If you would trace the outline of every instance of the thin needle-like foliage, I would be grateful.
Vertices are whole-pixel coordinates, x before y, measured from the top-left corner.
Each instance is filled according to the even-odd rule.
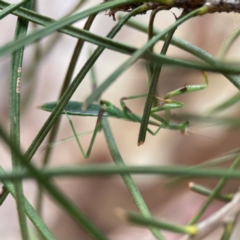
[[[239,12],[240,6],[238,1],[219,1],[135,0],[110,0],[94,3],[88,8],[88,1],[81,0],[61,18],[55,19],[51,12],[48,16],[38,10],[41,1],[26,0],[15,3],[0,1],[0,20],[11,24],[10,16],[14,16],[15,26],[15,37],[2,35],[6,40],[0,47],[0,57],[10,70],[8,82],[4,79],[5,67],[2,76],[3,85],[9,85],[9,101],[6,105],[0,125],[0,140],[11,159],[12,169],[6,169],[2,163],[0,169],[0,180],[3,186],[0,195],[0,203],[2,208],[6,207],[6,202],[11,196],[16,202],[16,218],[19,224],[19,239],[28,240],[33,231],[28,223],[29,218],[41,239],[57,239],[58,234],[50,224],[44,213],[49,210],[47,203],[42,199],[45,195],[74,222],[76,228],[85,231],[78,237],[100,240],[112,239],[110,229],[119,227],[123,229],[129,223],[146,228],[153,239],[168,240],[165,231],[180,234],[183,240],[202,239],[218,228],[223,228],[222,235],[218,238],[223,240],[232,239],[240,211],[240,194],[237,186],[227,188],[233,179],[239,183],[240,176],[239,165],[240,161],[239,148],[233,147],[222,152],[221,156],[208,159],[201,156],[201,160],[195,161],[197,154],[184,165],[178,162],[179,157],[187,151],[184,147],[172,152],[174,160],[164,165],[159,163],[163,155],[157,156],[158,163],[154,165],[149,157],[149,151],[164,152],[169,145],[174,146],[176,134],[189,135],[194,131],[192,125],[205,124],[224,129],[231,128],[238,134],[240,123],[238,112],[231,114],[231,110],[239,104],[240,72],[238,60],[230,61],[224,60],[239,35],[239,29],[221,45],[218,55],[212,55],[206,50],[176,36],[179,30],[193,18],[217,12]],[[36,81],[27,88],[27,82],[37,78],[38,71],[52,53],[62,60],[64,51],[54,51],[53,48],[60,44],[62,35],[75,41],[75,47],[70,57],[65,59],[66,67],[65,75],[58,79],[58,87],[54,87],[50,95],[59,97],[49,102]],[[102,204],[100,189],[90,189],[94,185],[81,184],[77,187],[73,184],[67,189],[57,181],[64,178],[70,182],[74,178],[91,180],[96,178],[114,182],[118,176],[122,181],[114,191],[126,191],[131,201],[128,205],[118,206],[116,197],[109,194]],[[66,143],[68,139],[54,142],[61,131],[60,117],[69,120],[74,137],[80,149],[77,164],[67,158],[63,166],[54,161],[54,155],[58,152],[54,146]],[[184,73],[193,72],[198,82],[198,71],[202,72],[202,83],[185,84],[166,93],[163,82],[165,68],[169,69],[176,82],[181,78],[179,72],[180,68]],[[222,77],[237,92],[220,101],[205,99],[205,91],[214,91],[212,73]],[[206,198],[197,210],[195,202],[185,203],[176,199],[177,191],[171,197],[165,189],[172,189],[193,178],[184,188]],[[182,13],[175,17],[175,22],[160,31],[157,26],[157,18],[163,11],[170,11],[173,7],[181,9]],[[50,113],[44,123],[34,115],[32,122],[40,122],[39,128],[30,123],[24,114],[31,113],[30,105],[42,93],[43,101],[38,108],[41,115]],[[163,208],[162,199],[167,199],[164,206],[168,212],[168,202],[176,204],[171,214],[176,214],[176,222],[161,218],[161,214],[152,207],[152,202],[159,201],[158,210]],[[135,77],[139,82],[146,77],[144,92],[126,97],[125,90],[132,91],[129,84]],[[25,186],[25,180],[34,181],[37,185],[36,206],[31,205]],[[84,188],[93,194],[87,196],[91,211],[84,207],[82,194],[78,204],[69,192],[79,193]],[[131,28],[131,36],[140,32],[146,37],[141,46],[129,40],[129,35],[124,33],[126,27]],[[178,222],[177,214],[178,208],[190,213],[196,207],[195,213],[189,217],[189,224]],[[217,199],[223,203],[222,207],[204,219],[201,218]],[[141,110],[137,112],[129,106],[127,100],[137,99],[144,98]],[[154,179],[145,183],[155,193],[150,196],[134,175]],[[190,93],[197,112],[185,111],[186,98]],[[188,54],[188,58],[177,57],[169,51],[173,46]],[[81,126],[85,133],[78,134],[73,120],[74,116],[82,119]],[[89,130],[84,123],[88,117],[96,118],[96,123],[93,130]],[[82,137],[92,132],[89,146],[86,152]],[[110,218],[108,207],[121,221],[116,224],[111,218],[105,226],[106,219]],[[140,150],[142,156],[136,155],[134,146],[144,144],[150,146],[147,150],[142,146]],[[27,146],[24,140],[25,132],[35,133]],[[114,97],[108,97],[110,92],[121,97],[119,106],[115,102]],[[119,83],[120,76],[123,76],[124,88],[113,88]],[[126,126],[118,132],[118,122],[126,120]],[[143,23],[140,16],[149,12],[147,24]],[[65,217],[58,222],[58,229],[64,229]],[[41,149],[43,149],[41,164],[35,162]],[[135,69],[134,77],[128,77],[128,69]],[[127,145],[127,138],[134,134],[135,140]],[[134,164],[128,164],[128,160],[132,158],[130,151],[134,152]],[[105,74],[107,68],[107,78],[101,82],[100,72]],[[135,227],[135,232],[138,239],[145,239]],[[155,50],[158,42],[164,42],[160,51]],[[124,60],[116,66],[119,55],[124,55]],[[112,57],[106,62],[105,55],[111,50]],[[44,41],[53,34],[57,34],[44,46]],[[138,124],[140,131],[136,132],[131,124]],[[218,181],[211,185],[206,184],[209,179]],[[105,37],[101,34],[101,30],[109,29]],[[202,112],[204,101],[208,104],[206,111]],[[72,101],[82,89],[78,101]],[[8,120],[4,122],[5,112],[9,112]],[[78,21],[85,21],[82,28],[78,26]],[[201,98],[201,102],[194,100],[198,93]],[[208,151],[209,147],[204,144],[202,152]],[[55,64],[51,61],[47,76],[51,76],[49,69]],[[22,98],[20,85],[26,91]],[[127,239],[124,230],[119,237]],[[149,132],[156,145],[151,145]],[[190,149],[196,147],[192,141],[188,147]],[[104,137],[99,147],[101,131]],[[88,84],[91,89],[89,93],[84,84]],[[164,141],[157,143],[162,134]],[[102,16],[106,24],[100,25]],[[31,57],[32,53],[31,64],[25,65]],[[126,12],[124,16],[119,16],[119,12]],[[1,232],[0,239],[7,238]],[[173,88],[169,79],[166,84]],[[195,34],[196,29],[191,29],[191,34]],[[88,157],[90,162],[82,164]],[[124,144],[127,151],[121,151]],[[122,209],[129,205],[132,209]],[[29,29],[32,22],[35,27]],[[171,132],[170,137],[163,136]],[[90,52],[88,44],[92,44]],[[124,199],[123,194],[117,196]],[[11,63],[7,62],[10,55]],[[116,119],[110,122],[108,118]],[[140,66],[136,71],[135,66]]]

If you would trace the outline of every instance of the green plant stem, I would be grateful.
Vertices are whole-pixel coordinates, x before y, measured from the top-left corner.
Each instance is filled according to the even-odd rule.
[[[68,68],[65,78],[63,82],[62,88],[59,95],[59,99],[61,98],[66,90],[69,86],[76,66],[78,60],[84,44],[84,40],[80,39],[79,38],[76,45],[70,62]],[[48,146],[52,141],[53,143],[55,139],[60,125],[61,120],[61,116],[59,116],[59,117],[56,121],[51,131],[48,139],[46,145]],[[38,191],[36,199],[36,208],[39,215],[41,216],[42,208],[42,202],[43,196],[42,187],[39,183],[38,190]],[[42,165],[45,166],[49,163],[50,156],[52,151],[52,148],[47,148],[43,158]],[[97,15],[93,15],[89,17],[84,26],[84,30],[89,30],[96,16]]]
[[[208,198],[195,215],[191,220],[190,219],[189,225],[195,224],[200,218],[216,197],[216,196],[220,194],[220,192],[228,180],[229,180],[228,177],[223,176],[223,177],[216,186]],[[240,164],[240,155],[234,162],[231,166],[229,170],[231,171],[237,168]]]
[[[151,13],[148,26],[148,41],[150,41],[154,36],[153,30],[154,28],[154,21],[156,16],[159,11],[163,10],[162,8],[158,8],[154,10]],[[152,63],[147,62],[146,65],[147,69],[149,69],[149,73],[148,88],[150,87],[151,81],[155,81],[153,80],[154,74],[154,65],[150,64]],[[154,98],[153,100],[152,107],[156,107],[158,106],[158,102],[157,98]],[[152,52],[153,52],[154,46],[153,44],[152,46],[149,50]],[[158,96],[157,92],[157,88],[155,91],[155,96]],[[166,38],[169,39],[170,34],[168,34]],[[175,30],[173,30],[173,33],[171,34],[173,37],[173,34]],[[165,40],[164,46],[166,44],[167,44]],[[158,67],[161,68],[160,64]],[[165,54],[163,53],[163,55],[167,55]],[[160,71],[159,74],[160,76]],[[169,46],[169,43],[168,44]]]
[[[49,52],[50,54],[51,50],[60,38],[60,34],[57,33],[48,43],[46,47],[44,49],[42,53],[41,51],[41,57],[46,56]],[[88,1],[86,0],[82,0],[77,3],[76,4],[67,14],[62,17],[62,18],[67,17],[71,15],[85,3]],[[42,16],[43,15],[39,15],[35,13],[37,17],[38,16]],[[49,20],[51,21],[50,17]],[[46,19],[48,19],[47,16]],[[53,18],[52,21],[54,21]]]
[[[95,99],[102,95],[102,94],[119,76],[127,69],[131,66],[146,52],[148,52],[149,48],[166,35],[168,34],[174,29],[178,26],[192,17],[198,15],[204,8],[200,8],[188,14],[182,18],[177,21],[159,34],[154,37],[138,50],[133,53],[131,57],[120,66],[102,83],[85,101],[86,107],[90,105],[94,100]],[[159,61],[158,65],[162,65],[161,61],[160,63]]]
[[[228,99],[224,101],[225,102],[219,104],[215,107],[211,109],[210,108],[209,114],[215,114],[223,111],[226,110],[235,105],[238,103],[239,103],[240,99],[240,93],[238,92],[236,92],[238,93],[233,96],[232,96]]]
[[[49,194],[75,221],[77,223],[85,229],[94,239],[99,240],[107,240],[107,237],[97,228],[79,208],[70,200],[53,184],[52,183],[49,178],[44,177],[40,171],[32,164],[28,162],[26,158],[20,153],[18,149],[15,145],[11,143],[5,131],[4,131],[2,126],[0,124],[0,136],[4,143],[9,146],[14,153],[19,159],[21,162],[26,168],[35,178],[39,183],[40,181]]]
[[[95,14],[99,12],[105,11],[105,10],[131,3],[140,2],[149,2],[145,0],[116,0],[114,1],[109,1],[99,5],[75,14],[59,20],[54,22],[50,24],[46,27],[42,29],[38,30],[31,34],[30,34],[24,38],[13,41],[0,48],[0,56],[5,56],[5,55],[17,50],[22,47],[30,44],[64,27],[89,16],[90,15]],[[155,0],[156,2],[169,4],[169,1],[165,0]]]
[[[160,166],[156,165],[152,166],[113,166],[109,164],[93,164],[89,165],[85,164],[80,166],[78,165],[60,167],[50,168],[46,168],[38,169],[45,178],[50,177],[67,177],[82,176],[80,177],[89,176],[112,176],[122,174],[146,175],[150,175],[179,176],[190,175],[196,178],[206,178],[213,179],[220,178],[224,177],[234,179],[240,179],[240,170],[227,170],[222,168],[218,168],[210,169],[211,168],[192,169],[192,170],[185,166],[178,165],[172,166]],[[34,176],[31,172],[27,171],[22,172],[17,172],[9,173],[2,175],[0,173],[0,181],[5,180],[13,180],[34,178]]]
[[[51,240],[55,240],[55,238],[51,232],[39,216],[36,212],[32,206],[24,196],[24,210],[26,214],[29,218],[38,231],[39,231],[44,238],[44,239]],[[16,195],[13,184],[12,184],[7,181],[3,180],[4,185],[14,198],[16,198]],[[5,172],[1,166],[0,167],[0,174],[5,174]]]
[[[16,51],[12,54],[11,69],[11,75],[9,84],[10,108],[10,138],[12,143],[14,143],[17,148],[20,149],[20,89],[22,68],[23,56],[24,52],[24,48],[20,48],[20,49]],[[14,186],[16,195],[16,202],[18,214],[19,223],[21,232],[22,240],[29,240],[29,235],[26,217],[25,214],[23,186],[21,180],[14,182]],[[15,35],[14,39],[18,39],[22,37],[26,36],[27,31],[29,22],[18,17],[16,25]],[[22,169],[21,163],[18,158],[13,151],[11,151],[13,172],[18,171]],[[28,3],[24,2],[27,8],[31,9],[33,5],[33,0]]]
[[[29,0],[25,0],[23,1],[22,1],[16,4],[12,4],[3,9],[0,13],[0,19],[2,19],[9,14],[20,7],[28,2],[29,2]]]
[[[50,40],[47,44],[47,45],[44,49],[41,55],[42,57],[44,56],[45,58],[47,54],[50,53],[52,48],[56,45],[60,38],[61,34],[57,33],[56,33],[52,39],[50,39]],[[75,6],[65,15],[64,14],[63,18],[66,17],[70,16],[72,14],[78,9],[85,3],[88,1],[86,0],[82,0],[78,2],[77,2]]]
[[[92,66],[89,72],[90,76],[91,86],[91,90],[94,91],[97,87],[98,83],[97,81],[96,72],[94,66]],[[91,56],[93,52],[89,49],[89,57]],[[99,102],[99,99],[95,99],[96,102]]]
[[[140,58],[157,63],[168,65],[188,68],[192,69],[196,69],[205,71],[209,71],[225,73],[229,73],[233,74],[234,73],[239,74],[240,72],[239,68],[233,66],[233,64],[228,64],[217,62],[213,66],[208,66],[204,64],[195,63],[182,60],[176,59],[169,57],[163,56],[149,52],[145,52]],[[100,46],[125,54],[132,55],[137,49],[133,47],[105,38],[99,36],[83,30],[77,28],[71,27],[67,27],[62,29],[56,30],[62,32],[77,38],[81,38],[87,41]],[[24,9],[20,8],[12,13],[25,19],[34,22],[44,26],[48,26],[52,23],[53,19],[46,17]],[[240,78],[238,78],[233,81],[234,85],[240,90]],[[8,5],[6,3],[0,2],[0,9]]]
[[[43,49],[41,48],[39,42],[35,43],[35,47],[32,61],[30,63],[26,68],[25,71],[25,76],[28,76],[26,89],[25,92],[26,94],[23,95],[21,100],[22,104],[23,110],[27,108],[28,104],[31,102],[31,98],[35,95],[36,89],[36,82],[34,78],[34,74],[36,73],[36,69],[39,65],[42,60],[49,54],[50,54],[56,45],[61,35],[60,33],[56,33],[47,43],[47,44]],[[79,8],[86,2],[86,0],[82,0],[77,3],[76,4],[64,17],[71,15],[73,13]],[[37,3],[35,0],[34,11],[36,15],[37,9]],[[33,25],[34,30],[37,30],[37,25],[35,22]]]
[[[138,139],[138,145],[142,145],[144,143],[148,126],[151,110],[153,106],[153,101],[155,98],[156,90],[159,77],[161,72],[162,66],[163,65],[155,65],[154,67],[150,85],[145,103],[144,110],[142,118],[142,123],[141,121]],[[162,55],[166,55],[171,40],[173,36],[175,31],[176,31],[177,27],[176,27],[172,29],[168,34],[165,41],[160,54]]]
[[[232,161],[238,156],[239,156],[240,150],[239,148],[232,150],[228,152],[227,152],[222,156],[215,158],[209,160],[196,165],[190,166],[187,167],[190,169],[198,169],[204,167],[211,167],[215,166]],[[188,176],[176,177],[172,179],[171,179],[165,184],[167,185],[176,183],[180,181],[191,177],[191,175]]]
[[[172,232],[184,234],[194,235],[198,232],[197,227],[193,226],[185,226],[177,225],[170,223],[162,221],[155,219],[151,219],[141,216],[138,214],[130,212],[123,212],[125,213],[120,212],[120,216],[121,218],[123,214],[123,218],[130,222],[139,225],[146,226],[150,227],[149,226],[155,227],[160,229],[165,230]]]
[[[186,41],[173,36],[171,43],[172,44],[177,47],[193,55],[209,64],[213,66],[217,64],[217,59],[215,58],[207,52],[193,45]],[[142,32],[147,33],[148,31],[148,25],[145,24],[135,20],[131,20],[127,22],[127,25]],[[223,74],[229,81],[239,89],[240,83],[240,78],[238,75],[228,74]],[[155,36],[161,32],[161,31],[155,28],[154,28],[153,32]]]
[[[48,133],[58,117],[62,112],[65,106],[70,99],[73,94],[85,77],[88,72],[101,54],[104,50],[104,48],[102,47],[98,47],[84,65],[73,81],[65,92],[50,116],[49,117],[39,132],[26,152],[24,156],[30,161],[33,156],[44,139],[45,137]],[[130,13],[123,19],[111,30],[107,36],[109,38],[113,38],[119,31],[128,19],[140,9],[138,8],[136,9]],[[2,204],[7,195],[7,191],[5,191],[0,198],[0,204]]]
[[[221,240],[228,240],[230,239],[234,229],[235,221],[236,220],[232,221],[231,221],[224,224],[224,230],[223,234],[221,238]]]
[[[217,58],[222,60],[227,54],[227,53],[233,44],[234,42],[238,37],[240,33],[240,28],[239,28],[232,34],[231,35],[231,36],[225,40],[220,49],[217,55]]]
[[[191,182],[189,185],[189,186],[192,191],[205,196],[210,196],[212,194],[212,190],[197,184]],[[224,202],[228,202],[231,201],[234,195],[235,194],[218,194],[217,196],[216,194],[216,199],[220,200]]]
[[[133,199],[141,215],[149,219],[153,218],[152,217],[144,200],[140,192],[132,178],[130,174],[128,173],[126,174],[121,174],[121,176]],[[115,162],[116,166],[121,167],[126,167],[125,162],[124,162],[118,149],[108,123],[108,119],[104,118],[102,120],[102,125],[105,136],[108,146],[109,149],[114,162]],[[164,240],[165,239],[161,232],[157,229],[153,227],[149,227],[151,231],[155,237],[160,240]]]

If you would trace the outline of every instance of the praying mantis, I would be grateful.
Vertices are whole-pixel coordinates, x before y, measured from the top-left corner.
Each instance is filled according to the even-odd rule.
[[[141,123],[142,117],[134,113],[126,106],[125,101],[126,100],[142,97],[146,96],[146,94],[136,96],[126,97],[120,99],[121,109],[120,109],[110,102],[105,100],[101,100],[99,104],[92,103],[83,111],[84,103],[73,101],[68,102],[62,114],[66,115],[71,125],[74,134],[82,154],[85,159],[86,159],[90,156],[95,139],[98,132],[101,128],[101,121],[102,117],[111,117],[124,120]],[[151,116],[154,120],[149,120],[149,125],[157,126],[157,130],[153,131],[148,128],[147,127],[147,131],[152,135],[156,135],[161,128],[180,131],[182,134],[186,134],[188,132],[189,122],[185,121],[179,124],[173,123],[169,120],[161,117],[154,113],[161,111],[168,111],[173,109],[185,107],[183,103],[169,99],[171,97],[205,89],[208,85],[208,79],[206,73],[202,72],[205,80],[205,84],[195,85],[185,85],[180,88],[168,93],[163,99],[156,97],[162,101],[161,105],[151,109]],[[78,116],[86,116],[97,117],[97,120],[89,146],[87,152],[85,153],[69,116],[69,115]],[[42,105],[39,107],[42,109],[49,112],[52,112],[58,102],[50,102]]]

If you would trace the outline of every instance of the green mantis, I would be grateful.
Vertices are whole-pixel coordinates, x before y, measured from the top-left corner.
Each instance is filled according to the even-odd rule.
[[[101,99],[100,104],[90,104],[86,110],[82,110],[84,105],[84,103],[73,101],[68,102],[62,114],[65,114],[68,118],[77,141],[81,151],[84,158],[89,158],[96,136],[98,132],[101,128],[101,121],[102,117],[111,117],[129,121],[141,123],[142,117],[134,113],[126,106],[125,101],[126,100],[147,96],[145,94],[137,96],[125,97],[120,100],[120,102],[122,109],[120,109],[110,102]],[[154,119],[149,121],[149,125],[157,126],[157,131],[153,131],[147,127],[147,131],[152,135],[156,135],[161,128],[180,131],[182,134],[186,134],[188,130],[189,124],[187,120],[179,124],[173,123],[169,119],[165,119],[157,115],[156,112],[163,111],[169,111],[177,108],[181,108],[185,105],[183,103],[172,100],[170,97],[179,95],[204,89],[208,86],[208,81],[207,76],[203,71],[203,75],[205,80],[205,84],[199,85],[186,85],[178,89],[167,94],[163,99],[159,99],[162,101],[162,105],[152,108],[150,116]],[[97,121],[87,152],[85,153],[79,140],[77,134],[69,117],[69,115],[80,116],[86,116],[97,117]],[[52,112],[58,102],[51,102],[42,105],[41,108],[42,109],[49,112]]]

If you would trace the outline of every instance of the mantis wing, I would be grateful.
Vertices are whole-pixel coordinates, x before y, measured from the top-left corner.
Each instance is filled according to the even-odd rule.
[[[97,117],[99,113],[103,106],[98,104],[92,104],[88,106],[86,110],[82,110],[83,104],[83,103],[75,101],[72,101],[68,102],[63,111],[62,114],[65,114],[65,111],[68,115],[83,116],[93,116]],[[51,102],[41,105],[40,108],[42,109],[49,112],[52,112],[58,102]],[[111,115],[107,112],[105,112],[104,111],[103,116],[109,116]]]

